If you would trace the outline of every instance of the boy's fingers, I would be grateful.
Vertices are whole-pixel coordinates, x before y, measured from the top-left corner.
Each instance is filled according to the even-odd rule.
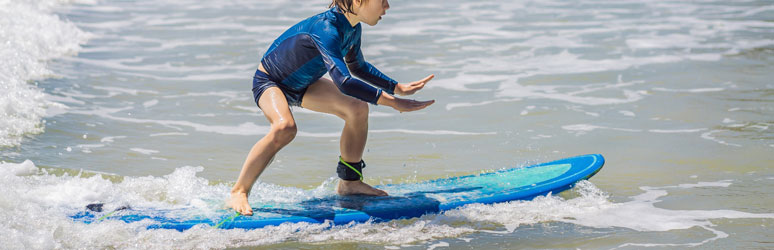
[[[428,81],[434,78],[434,75],[430,75],[421,80],[405,84],[401,84],[401,88],[404,88],[402,94],[399,95],[410,95],[419,90],[423,88]]]
[[[413,93],[421,89],[425,86],[426,82],[414,82],[409,86],[409,90],[412,95]]]
[[[420,85],[412,85],[414,86],[410,86],[407,92],[411,94],[412,94],[422,88],[422,86]]]
[[[426,83],[435,77],[433,76],[435,75],[430,75],[418,81],[413,82],[409,85],[417,85]]]
[[[417,101],[419,104],[424,105],[429,105],[435,102],[433,101],[435,100],[430,100],[426,101]]]
[[[413,105],[412,110],[413,111],[419,110],[425,108],[430,105],[434,103],[434,100],[429,100],[431,101],[414,101]]]
[[[434,100],[424,101],[420,101],[408,99],[402,99],[403,104],[395,108],[401,112],[409,112],[419,110],[424,108],[434,103],[435,102]]]
[[[430,75],[425,78],[420,81],[422,82],[426,82],[434,78],[434,74],[432,74]]]
[[[414,83],[419,84],[424,84],[428,82],[429,81],[434,78],[434,75],[430,75],[423,79],[416,82]]]

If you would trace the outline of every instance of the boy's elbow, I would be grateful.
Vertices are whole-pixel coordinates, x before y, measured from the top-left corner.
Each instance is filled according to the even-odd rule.
[[[366,102],[375,104],[379,96],[372,96],[372,92],[358,80],[352,77],[348,77],[339,83],[337,82],[336,84],[341,92],[349,96],[351,96]]]
[[[349,93],[353,92],[353,86],[352,88],[353,78],[348,76],[341,79],[338,80],[340,81],[336,81],[336,84],[341,92],[347,94],[351,94]]]
[[[356,76],[361,74],[363,71],[363,67],[361,67],[361,65],[354,63],[350,64],[347,64],[348,70],[349,70],[351,74],[356,75]]]

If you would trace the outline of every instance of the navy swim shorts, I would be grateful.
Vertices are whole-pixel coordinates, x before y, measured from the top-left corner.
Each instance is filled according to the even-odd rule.
[[[275,86],[281,89],[281,90],[285,96],[287,101],[290,106],[301,106],[302,98],[306,91],[306,88],[299,90],[294,90],[270,80],[267,74],[257,69],[253,81],[253,85],[252,92],[253,90],[254,99],[256,103],[260,109],[259,99],[263,92],[270,87]]]

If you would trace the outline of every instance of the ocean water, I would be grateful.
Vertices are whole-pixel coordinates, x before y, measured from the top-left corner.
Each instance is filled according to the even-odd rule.
[[[774,4],[770,1],[587,1],[394,1],[378,26],[364,26],[363,48],[366,59],[399,82],[416,81],[431,73],[437,76],[413,98],[437,100],[435,104],[419,112],[399,113],[386,107],[370,106],[369,139],[365,154],[367,182],[374,184],[407,183],[514,167],[588,153],[602,153],[607,164],[595,177],[562,194],[494,205],[475,205],[414,219],[338,226],[295,223],[249,231],[196,228],[188,231],[146,230],[144,224],[109,221],[91,226],[72,221],[66,216],[90,203],[103,202],[109,208],[125,205],[161,207],[209,206],[225,199],[250,148],[270,127],[252,99],[251,80],[263,52],[276,37],[294,23],[327,9],[328,1],[204,1],[0,0],[0,155],[0,247],[11,249],[94,248],[146,249],[201,248],[531,249],[536,248],[597,249],[687,248],[718,249],[740,248],[759,249],[774,248],[774,49]],[[300,132],[293,142],[280,152],[252,190],[251,202],[280,200],[291,201],[333,193],[340,131],[344,123],[334,116],[293,108]]]

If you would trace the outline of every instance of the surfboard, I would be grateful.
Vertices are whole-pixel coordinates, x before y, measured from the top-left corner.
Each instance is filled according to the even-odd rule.
[[[370,221],[383,221],[418,217],[423,215],[442,212],[475,203],[488,204],[519,200],[529,200],[541,195],[556,194],[570,188],[578,181],[588,179],[601,170],[605,159],[599,154],[589,154],[539,164],[479,174],[439,179],[415,183],[401,184],[391,184],[375,186],[388,192],[390,196],[379,197],[367,196],[344,196],[334,195],[291,203],[272,202],[251,204],[255,213],[251,216],[242,216],[232,210],[222,209],[206,212],[194,207],[171,209],[145,208],[124,206],[112,211],[103,211],[101,204],[91,204],[86,211],[82,211],[70,216],[74,220],[89,224],[102,222],[108,220],[120,220],[128,223],[137,222],[145,222],[148,229],[172,229],[183,231],[198,225],[226,229],[254,229],[286,223],[330,223],[334,225]]]

